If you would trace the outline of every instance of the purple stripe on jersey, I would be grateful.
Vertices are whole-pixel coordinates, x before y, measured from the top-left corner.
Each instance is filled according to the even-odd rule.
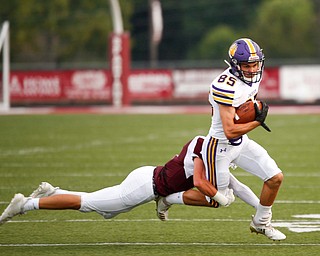
[[[234,91],[222,89],[217,87],[212,84],[213,85],[211,85],[214,90],[226,93],[230,93],[234,94],[236,92],[233,90]]]
[[[212,94],[217,97],[229,100],[233,100],[233,97],[225,96],[227,95],[218,94],[213,92]]]
[[[230,104],[218,101],[215,100],[216,103],[227,106],[232,106],[232,104]]]

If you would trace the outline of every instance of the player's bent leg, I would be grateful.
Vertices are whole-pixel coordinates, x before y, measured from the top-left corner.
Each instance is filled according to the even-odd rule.
[[[271,222],[272,213],[271,209],[276,197],[283,179],[283,173],[279,173],[275,175],[270,179],[264,182],[260,198],[260,202],[258,205],[256,213],[253,219],[255,223],[260,224],[266,224],[270,222]]]
[[[120,185],[115,185],[117,186],[108,187],[94,192],[88,193],[82,196],[81,197],[81,204],[80,211],[83,212],[90,212],[94,211],[99,213],[100,212],[109,212],[118,211],[122,209],[126,208],[121,198],[120,193],[121,195],[121,190]]]
[[[121,184],[111,187],[106,188],[90,193],[81,196],[81,206],[80,211],[85,212],[89,212],[94,211],[102,215],[106,218],[111,218],[116,215],[122,213],[127,212],[136,207],[140,205],[151,201],[155,199],[152,181],[154,167],[148,166],[144,167],[141,167],[134,170],[129,174]]]
[[[287,237],[278,230],[273,228],[271,224],[272,213],[271,208],[276,197],[282,181],[283,175],[276,163],[269,155],[265,149],[257,143],[249,139],[243,143],[243,152],[238,158],[234,160],[234,163],[241,168],[258,177],[264,181],[264,182],[260,197],[260,201],[258,205],[256,213],[250,225],[250,230],[253,232],[266,235],[269,239],[276,240],[282,240]]]
[[[70,195],[65,194],[61,195],[55,195],[47,197],[40,198],[39,201],[39,209],[58,210],[71,209],[75,210],[79,210],[81,205],[81,197],[77,195]]]
[[[283,173],[278,173],[268,180],[264,182],[263,188],[261,193],[260,202],[257,208],[256,213],[251,222],[250,227],[251,232],[254,232],[258,234],[262,234],[266,236],[272,240],[283,240],[287,237],[281,232],[273,227],[271,223],[272,215],[272,211],[271,209],[276,197],[281,184],[283,179]]]
[[[120,185],[120,195],[122,199],[124,205],[128,208],[132,208],[145,203],[155,200],[156,197],[153,184],[153,174],[155,167],[153,166],[142,166],[132,171],[125,179]]]
[[[16,194],[8,206],[3,213],[0,218],[0,225],[8,221],[17,215],[20,215],[32,210],[45,209],[57,210],[66,209],[72,209],[79,210],[81,202],[80,196],[70,195],[57,195],[46,197],[40,198],[36,198],[26,197],[21,194]]]
[[[242,200],[256,209],[259,203],[259,199],[249,187],[242,183],[233,176],[234,175],[230,173],[230,181],[229,188],[233,189],[234,194]]]
[[[271,206],[274,202],[280,188],[280,186],[283,180],[283,174],[282,172],[275,175],[271,178],[268,180],[264,182],[260,197],[260,203],[265,206]]]

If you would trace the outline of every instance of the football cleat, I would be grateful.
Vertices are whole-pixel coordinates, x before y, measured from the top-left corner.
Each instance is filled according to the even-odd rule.
[[[14,216],[24,214],[23,209],[24,204],[27,202],[28,198],[24,197],[25,196],[19,193],[14,196],[10,203],[4,211],[0,217],[0,225],[4,224],[5,223],[14,217]]]
[[[270,239],[276,241],[284,240],[286,239],[286,235],[285,235],[281,232],[273,227],[270,221],[268,224],[264,225],[258,225],[253,222],[253,219],[250,224],[250,231],[258,234],[262,234],[269,238]]]
[[[57,189],[59,189],[59,187],[53,187],[50,183],[46,182],[42,182],[37,189],[33,191],[30,195],[30,197],[35,198],[40,198],[50,196],[54,194]]]
[[[156,206],[157,216],[161,221],[165,221],[168,220],[168,211],[171,206],[171,205],[166,202],[164,197],[161,197],[161,196],[157,199],[156,200]]]

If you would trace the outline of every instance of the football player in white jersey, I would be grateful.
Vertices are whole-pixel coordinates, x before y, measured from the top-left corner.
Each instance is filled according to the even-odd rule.
[[[262,50],[257,43],[248,38],[242,38],[235,41],[229,48],[229,67],[214,79],[210,86],[209,101],[212,107],[212,120],[209,132],[203,144],[203,158],[206,170],[206,174],[209,181],[222,193],[229,187],[230,179],[230,172],[229,165],[233,164],[262,179],[264,181],[260,196],[260,201],[256,208],[256,212],[250,224],[250,228],[252,232],[264,234],[269,238],[273,240],[283,240],[287,237],[278,230],[272,227],[271,223],[272,213],[271,208],[274,202],[283,179],[283,174],[275,162],[269,155],[265,149],[257,143],[247,137],[247,133],[263,124],[268,112],[268,105],[263,102],[261,112],[256,108],[256,116],[255,120],[244,124],[235,124],[234,119],[237,107],[249,100],[255,100],[257,95],[264,67],[264,62],[265,58]]]

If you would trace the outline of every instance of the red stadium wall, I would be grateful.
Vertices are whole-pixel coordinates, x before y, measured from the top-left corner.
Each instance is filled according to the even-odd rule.
[[[68,70],[66,71],[12,71],[10,77],[10,92],[11,104],[41,104],[52,103],[95,102],[107,102],[111,100],[111,93],[110,72],[103,70]]]
[[[96,104],[112,104],[112,82],[110,70],[73,70],[51,71],[12,71],[10,77],[10,96],[12,105],[35,104],[70,104],[79,103],[83,104],[87,103]],[[207,103],[207,98],[208,88],[211,82],[222,70],[220,69],[182,69],[178,70],[131,70],[128,77],[128,92],[131,103],[154,103],[159,102],[164,103],[181,102],[185,103],[200,102]],[[281,88],[281,84],[279,72],[280,68],[265,68],[264,77],[260,87],[259,98],[269,100],[281,100],[285,94]]]

